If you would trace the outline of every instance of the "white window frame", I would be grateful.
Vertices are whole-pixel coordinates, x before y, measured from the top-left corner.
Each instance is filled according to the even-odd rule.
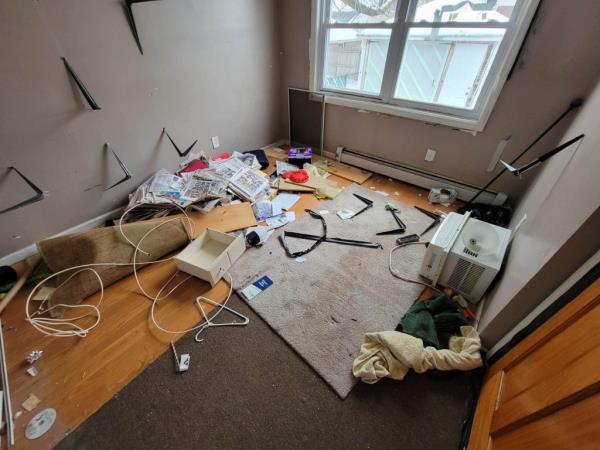
[[[475,23],[447,22],[436,23],[408,22],[404,20],[417,4],[417,0],[398,0],[396,15],[397,19],[393,25],[386,64],[380,93],[375,95],[362,92],[355,93],[323,87],[323,73],[325,61],[325,50],[330,0],[312,0],[312,23],[310,43],[310,90],[325,96],[325,103],[388,114],[452,127],[470,131],[474,133],[483,131],[521,46],[540,0],[519,0],[508,22],[500,25],[493,23]],[[408,31],[414,27],[435,28],[466,27],[489,28],[499,27],[505,28],[506,32],[480,91],[473,109],[465,109],[429,103],[392,98],[399,71]],[[337,24],[336,27],[359,28],[389,28],[391,24],[353,24]]]

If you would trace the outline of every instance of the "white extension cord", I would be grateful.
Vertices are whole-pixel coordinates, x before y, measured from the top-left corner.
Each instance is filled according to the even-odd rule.
[[[73,336],[84,337],[100,323],[101,317],[100,306],[104,297],[104,286],[99,273],[92,267],[109,266],[133,266],[133,271],[136,282],[142,294],[152,301],[150,316],[153,323],[158,329],[164,332],[174,334],[180,334],[199,329],[212,321],[225,307],[231,296],[233,288],[232,276],[228,274],[230,287],[229,292],[225,300],[214,314],[209,319],[204,315],[204,320],[197,326],[184,330],[168,330],[160,326],[155,316],[155,308],[158,301],[167,297],[175,291],[181,285],[192,277],[188,276],[181,281],[161,297],[161,294],[169,284],[180,272],[176,271],[161,288],[155,296],[148,294],[142,285],[137,273],[137,265],[162,263],[173,259],[172,257],[160,260],[140,263],[136,262],[138,252],[149,254],[140,248],[145,238],[157,229],[166,224],[179,219],[175,218],[161,222],[143,235],[138,244],[134,244],[125,234],[122,227],[123,218],[131,211],[142,204],[138,204],[126,210],[119,220],[119,230],[124,239],[135,248],[132,263],[98,263],[79,265],[62,270],[49,276],[37,284],[30,293],[26,301],[25,310],[26,320],[36,329],[47,336],[66,337]],[[97,305],[85,304],[72,305],[66,304],[58,304],[44,309],[45,299],[38,309],[31,314],[30,309],[30,303],[36,291],[48,281],[59,275],[74,270],[76,271],[58,286],[59,288],[83,271],[89,270],[97,277],[100,288],[100,297]],[[85,314],[72,318],[51,318],[41,316],[56,308],[61,308],[75,310],[92,310]],[[175,204],[184,215],[188,223],[190,240],[194,233],[194,227],[193,222],[184,209]],[[92,325],[86,327],[80,326],[77,321],[93,316],[95,320]]]

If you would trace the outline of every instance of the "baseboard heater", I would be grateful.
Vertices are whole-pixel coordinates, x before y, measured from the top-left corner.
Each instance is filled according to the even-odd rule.
[[[381,158],[354,150],[338,147],[335,154],[328,152],[324,152],[324,156],[367,170],[401,181],[424,188],[429,189],[436,187],[450,187],[456,190],[460,200],[468,201],[479,189],[477,186],[463,183],[457,180],[452,179],[430,172],[406,165],[394,162]],[[486,191],[478,198],[477,202],[496,205],[503,204],[507,197],[506,194],[490,191]]]

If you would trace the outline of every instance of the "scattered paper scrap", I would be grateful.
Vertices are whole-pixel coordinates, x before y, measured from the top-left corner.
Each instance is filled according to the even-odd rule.
[[[240,292],[245,299],[249,301],[265,290],[273,284],[273,281],[269,277],[265,275],[250,285],[240,291]]]
[[[267,226],[271,229],[275,229],[283,226],[295,220],[295,213],[291,212],[287,212],[284,214],[266,219]]]
[[[288,162],[277,160],[276,163],[276,171],[278,176],[282,175],[284,173],[289,172],[293,172],[299,170],[299,167],[295,165],[287,163]]]
[[[30,366],[26,371],[30,376],[34,377],[38,375],[38,369],[33,366]]]
[[[381,195],[386,196],[386,197],[390,195],[387,192],[383,191],[377,191],[375,192]]]
[[[252,208],[257,221],[262,221],[274,216],[280,215],[282,212],[281,206],[275,203],[268,200],[259,200],[252,205]]]
[[[29,364],[33,364],[34,362],[38,360],[42,357],[43,351],[39,350],[32,350],[28,355],[26,358],[26,360]]]
[[[30,393],[26,399],[22,404],[22,407],[29,412],[36,408],[40,402],[39,398],[32,393]]]
[[[300,198],[300,196],[296,194],[286,193],[280,193],[273,199],[272,203],[281,209],[285,210],[289,210]]]
[[[348,209],[344,209],[337,212],[338,218],[339,216],[342,220],[346,220],[349,219],[355,215],[354,211]]]
[[[397,190],[396,192],[395,190],[394,195],[400,195],[400,194]]]
[[[318,213],[322,215],[325,215],[329,213],[329,211],[327,210],[319,210]]]
[[[306,260],[307,259],[303,256],[299,256],[295,258],[295,261],[299,263],[304,263]]]

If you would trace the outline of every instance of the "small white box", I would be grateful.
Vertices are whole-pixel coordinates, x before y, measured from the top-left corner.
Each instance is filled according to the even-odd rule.
[[[178,269],[192,275],[209,282],[213,286],[219,281],[224,274],[243,253],[246,249],[245,242],[242,236],[236,236],[224,233],[209,228],[205,232],[193,241],[180,253],[174,258]]]

